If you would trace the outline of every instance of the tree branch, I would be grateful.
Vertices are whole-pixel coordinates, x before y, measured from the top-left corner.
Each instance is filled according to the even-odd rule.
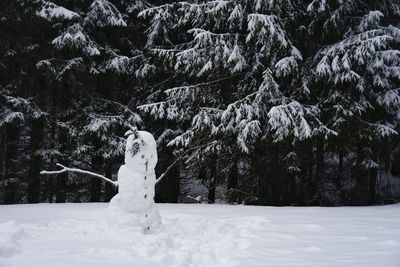
[[[176,159],[173,163],[169,165],[165,171],[160,176],[156,181],[156,185],[160,182],[173,167],[182,159],[185,153],[183,154]]]
[[[200,145],[190,148],[184,152],[177,158],[176,158],[174,162],[170,164],[164,172],[160,176],[156,181],[156,186],[176,164],[188,154],[194,150],[199,149],[205,146],[210,145],[208,143],[206,144]]]
[[[98,97],[93,97],[93,99],[100,101],[104,101],[102,102],[113,104],[128,112],[129,113],[134,116],[137,116],[137,114],[131,110],[128,106],[120,103],[119,102],[108,99],[106,99]]]
[[[118,186],[118,184],[116,181],[112,181],[112,180],[102,175],[89,171],[79,169],[75,168],[70,168],[58,163],[56,165],[62,168],[61,170],[53,171],[41,171],[40,174],[45,175],[59,174],[61,173],[68,172],[72,172],[85,174],[93,176],[101,179],[114,185],[114,186]]]

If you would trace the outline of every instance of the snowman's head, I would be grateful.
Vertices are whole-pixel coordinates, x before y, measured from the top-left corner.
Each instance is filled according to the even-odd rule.
[[[131,155],[134,156],[140,151],[142,150],[142,149],[146,144],[140,137],[135,138],[132,142],[132,144],[131,148],[129,148]]]
[[[126,131],[125,136],[128,136],[126,150],[130,153],[132,157],[134,156],[146,146],[146,143],[141,136],[140,132],[138,131],[136,127],[131,127],[131,128],[127,133]]]
[[[125,163],[131,166],[135,166],[141,162],[145,162],[148,169],[154,169],[157,162],[157,147],[156,142],[152,134],[148,132],[144,131],[139,131],[135,128],[132,127],[130,131],[128,131],[126,135],[128,135],[126,146],[125,157]]]

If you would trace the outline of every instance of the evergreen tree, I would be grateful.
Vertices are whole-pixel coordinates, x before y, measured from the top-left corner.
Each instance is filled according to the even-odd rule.
[[[391,151],[383,150],[380,144],[397,133],[397,118],[400,100],[398,87],[399,83],[399,31],[398,24],[393,24],[395,18],[399,19],[399,4],[392,1],[349,1],[342,3],[328,3],[321,1],[313,1],[308,8],[309,14],[317,19],[310,24],[310,29],[314,37],[318,36],[327,43],[324,47],[316,52],[314,58],[310,59],[313,63],[314,78],[315,87],[319,89],[315,92],[319,99],[319,108],[324,111],[322,115],[327,126],[340,134],[332,140],[333,149],[339,156],[338,177],[333,181],[327,181],[330,185],[341,191],[345,185],[346,180],[353,178],[356,180],[356,190],[362,190],[353,202],[366,203],[366,199],[373,204],[375,200],[375,189],[377,169],[384,167],[383,155]],[[344,174],[343,165],[344,160],[354,161],[354,166],[349,178]],[[323,25],[322,36],[318,29],[316,25]]]
[[[304,86],[302,75],[302,54],[295,45],[297,41],[295,32],[302,17],[301,10],[297,7],[302,3],[295,1],[287,1],[283,4],[272,1],[265,3],[242,1],[219,1],[194,3],[184,2],[163,5],[142,11],[139,15],[150,20],[147,45],[152,48],[156,60],[168,63],[163,65],[166,73],[174,73],[178,86],[167,88],[172,83],[167,83],[164,90],[165,98],[160,102],[141,106],[141,109],[159,119],[163,118],[175,121],[184,131],[168,144],[190,148],[198,147],[191,158],[200,161],[208,161],[215,164],[219,161],[226,162],[234,167],[238,157],[247,157],[255,152],[254,147],[269,143],[286,142],[300,142],[316,135],[336,134],[325,127],[318,118],[320,110],[306,101],[307,96],[310,92]],[[215,188],[215,180],[224,176],[222,172],[214,176],[209,174],[210,188]],[[188,34],[183,34],[186,29]]]

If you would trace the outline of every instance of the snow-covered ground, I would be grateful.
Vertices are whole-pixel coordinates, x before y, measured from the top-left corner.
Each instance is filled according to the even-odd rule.
[[[109,230],[105,222],[107,204],[40,204],[36,205],[20,205],[0,206],[0,267],[65,267],[106,267],[189,266],[241,266],[245,267],[268,266],[319,266],[347,266],[400,267],[400,205],[372,207],[343,207],[339,208],[267,207],[186,204],[160,204],[159,207],[165,227],[162,232],[146,235],[136,232],[126,232],[122,230]]]

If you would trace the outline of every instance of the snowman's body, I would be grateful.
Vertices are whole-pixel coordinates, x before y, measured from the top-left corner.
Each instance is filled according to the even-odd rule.
[[[125,156],[125,164],[120,167],[118,174],[119,193],[111,200],[109,207],[109,220],[112,225],[117,226],[127,226],[136,228],[140,228],[145,232],[152,231],[161,225],[161,219],[154,202],[154,198],[156,178],[154,169],[157,162],[157,156],[156,143],[154,137],[149,133],[145,131],[137,131],[128,137],[126,145]]]

